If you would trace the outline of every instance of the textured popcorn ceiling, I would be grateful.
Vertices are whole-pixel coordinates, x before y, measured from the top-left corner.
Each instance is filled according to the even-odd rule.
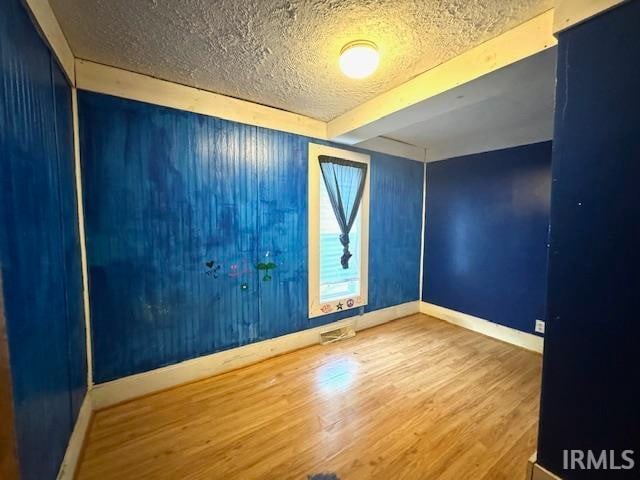
[[[551,8],[554,0],[252,0],[49,0],[76,57],[279,108],[323,120],[329,120],[437,65]],[[381,66],[371,78],[358,81],[344,77],[338,67],[339,50],[347,42],[361,38],[377,42],[381,56]]]

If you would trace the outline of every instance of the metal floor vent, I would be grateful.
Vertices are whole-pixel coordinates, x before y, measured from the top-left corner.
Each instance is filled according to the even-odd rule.
[[[332,330],[320,334],[320,343],[323,345],[329,344],[338,341],[354,337],[356,333],[352,325],[348,325]]]

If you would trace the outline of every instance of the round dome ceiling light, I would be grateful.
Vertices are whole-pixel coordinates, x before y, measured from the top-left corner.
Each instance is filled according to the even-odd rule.
[[[377,69],[379,62],[379,54],[376,45],[372,42],[364,40],[358,40],[349,43],[342,48],[340,55],[339,64],[342,71],[347,77],[354,79],[362,79],[368,77]]]

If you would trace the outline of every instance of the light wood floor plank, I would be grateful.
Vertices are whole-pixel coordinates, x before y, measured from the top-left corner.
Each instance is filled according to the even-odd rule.
[[[305,479],[313,473],[334,472],[343,480],[372,479],[450,479],[517,480],[523,478],[527,461],[536,446],[541,356],[420,314],[357,333],[357,337],[327,346],[315,346],[277,357],[248,367],[106,409],[96,413],[78,475],[79,480],[175,479],[188,480],[234,479]]]

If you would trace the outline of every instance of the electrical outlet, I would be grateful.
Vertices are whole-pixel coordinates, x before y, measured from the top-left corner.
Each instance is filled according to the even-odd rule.
[[[535,323],[535,331],[539,333],[544,334],[545,332],[545,322],[541,320],[536,320]]]

